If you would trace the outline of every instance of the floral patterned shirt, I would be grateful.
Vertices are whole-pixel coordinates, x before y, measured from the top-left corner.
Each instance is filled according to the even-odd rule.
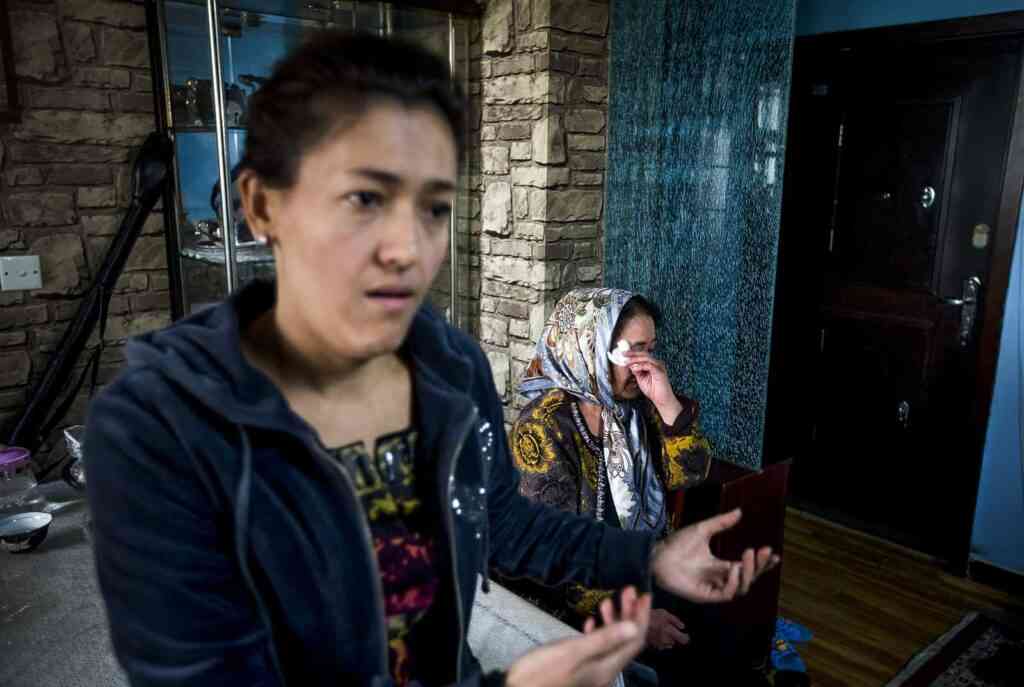
[[[389,665],[392,678],[398,686],[408,685],[415,676],[417,652],[408,639],[414,625],[425,616],[433,603],[439,582],[436,566],[435,540],[423,525],[423,517],[417,517],[423,504],[416,490],[414,466],[416,434],[412,429],[378,438],[373,456],[369,454],[361,441],[331,451],[353,477],[357,492],[370,524],[372,541],[381,575],[389,644]]]

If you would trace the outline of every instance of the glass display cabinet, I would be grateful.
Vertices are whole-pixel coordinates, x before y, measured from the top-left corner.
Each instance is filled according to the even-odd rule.
[[[150,47],[156,93],[159,102],[158,125],[173,141],[175,149],[174,180],[163,202],[173,314],[176,319],[218,301],[252,279],[274,276],[274,263],[269,248],[253,240],[242,215],[233,178],[245,144],[248,99],[272,71],[273,64],[312,32],[333,27],[398,36],[418,43],[445,59],[465,88],[468,84],[469,40],[471,23],[480,10],[473,0],[410,0],[406,2],[380,2],[328,0],[160,0],[149,4]],[[460,322],[458,297],[465,274],[465,254],[459,251],[460,238],[469,233],[458,204],[466,202],[465,163],[460,172],[460,189],[452,217],[448,259],[430,294],[436,306],[456,323]]]

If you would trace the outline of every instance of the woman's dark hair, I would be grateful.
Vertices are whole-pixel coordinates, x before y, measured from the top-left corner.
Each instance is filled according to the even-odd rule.
[[[464,102],[461,89],[451,76],[449,65],[423,48],[398,40],[337,30],[325,30],[319,32],[276,65],[269,79],[249,100],[248,133],[242,166],[251,169],[269,185],[279,188],[290,188],[295,182],[302,157],[326,138],[344,126],[354,124],[367,109],[381,101],[396,101],[405,107],[432,105],[449,125],[459,150],[463,143]]]
[[[620,313],[617,321],[613,330],[609,345],[614,347],[620,338],[622,329],[628,324],[630,320],[639,315],[647,315],[653,320],[656,326],[661,324],[662,316],[662,312],[658,306],[643,296],[637,295],[631,298],[625,305]]]

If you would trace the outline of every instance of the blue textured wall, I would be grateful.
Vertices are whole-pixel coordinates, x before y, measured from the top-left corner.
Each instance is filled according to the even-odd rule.
[[[804,35],[937,20],[1010,11],[1024,10],[1024,1],[1020,0],[799,0],[797,24],[797,35]]]
[[[1022,356],[1022,310],[1024,306],[1024,220],[1020,225],[1006,304],[996,380],[984,453],[983,466],[972,539],[972,557],[1024,574],[1024,536],[1021,529],[1024,518],[1024,375]],[[1007,11],[1024,10],[1024,0],[904,0],[898,3],[887,0],[800,0],[797,20],[798,34],[808,34],[946,19]]]
[[[659,334],[660,355],[668,362],[675,388],[700,400],[704,408],[703,427],[715,445],[717,454],[747,465],[760,466],[782,183],[784,142],[796,0],[724,1],[612,0],[609,161],[605,239],[606,283],[648,294],[665,309],[666,322]]]
[[[1022,366],[1022,347],[1024,343],[1024,274],[1024,225],[1019,227],[1005,311],[993,401],[991,408],[972,541],[972,554],[976,557],[1024,574],[1024,425],[1024,370]]]

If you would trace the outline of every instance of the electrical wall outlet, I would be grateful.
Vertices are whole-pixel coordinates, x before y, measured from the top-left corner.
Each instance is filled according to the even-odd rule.
[[[0,291],[30,290],[42,288],[42,280],[39,256],[5,256],[0,258]]]

